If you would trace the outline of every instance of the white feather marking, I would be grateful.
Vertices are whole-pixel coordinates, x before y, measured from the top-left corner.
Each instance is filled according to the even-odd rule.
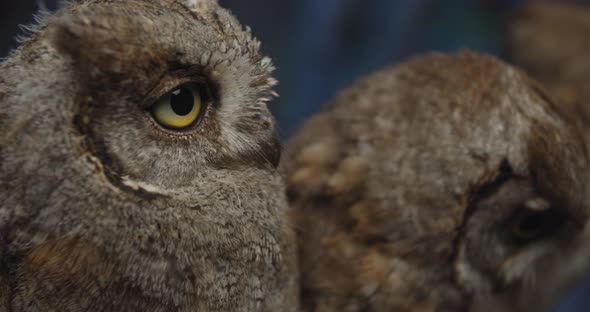
[[[185,0],[185,3],[188,8],[196,12],[199,12],[205,8],[217,5],[218,1],[216,0]]]
[[[162,189],[157,186],[140,181],[135,181],[128,178],[130,177],[123,177],[122,182],[125,185],[129,187],[134,190],[143,190],[147,192],[152,193],[164,195],[170,193]]]
[[[503,264],[501,267],[505,283],[510,283],[516,280],[527,280],[530,282],[534,282],[531,275],[534,275],[535,262],[544,257],[548,253],[549,249],[546,245],[541,245],[523,252],[519,255],[510,259]]]

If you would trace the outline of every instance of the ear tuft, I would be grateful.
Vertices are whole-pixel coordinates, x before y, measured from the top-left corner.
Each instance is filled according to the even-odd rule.
[[[79,7],[75,13],[57,16],[49,21],[45,31],[47,39],[55,49],[73,60],[76,67],[81,73],[88,74],[94,77],[102,74],[127,76],[132,73],[139,73],[144,66],[163,66],[168,51],[160,46],[156,47],[149,41],[148,35],[156,32],[152,29],[158,25],[141,23],[123,14],[113,14],[113,7]]]
[[[57,50],[61,52],[69,55],[76,59],[80,56],[82,48],[81,45],[81,41],[83,34],[80,28],[73,24],[70,20],[63,19],[58,21],[52,21],[48,26],[45,32],[48,39]]]

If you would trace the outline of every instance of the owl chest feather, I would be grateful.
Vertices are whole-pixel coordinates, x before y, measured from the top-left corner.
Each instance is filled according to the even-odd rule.
[[[114,301],[120,306],[138,307],[157,311],[160,305],[163,311],[201,311],[235,310],[242,306],[246,310],[264,309],[285,286],[278,279],[290,265],[287,254],[289,241],[285,236],[286,231],[276,219],[275,203],[261,202],[255,203],[244,194],[233,191],[220,191],[210,196],[214,206],[206,200],[195,201],[168,197],[146,197],[124,190],[115,196],[112,192],[114,186],[100,180],[94,183],[84,183],[85,187],[68,188],[68,184],[62,184],[58,189],[65,202],[53,206],[50,199],[36,216],[29,218],[28,225],[14,230],[9,238],[15,261],[11,267],[17,277],[11,282],[16,288],[13,301],[15,307],[38,306],[41,312],[47,307],[54,307],[64,311],[107,305]],[[55,302],[47,298],[62,298]]]

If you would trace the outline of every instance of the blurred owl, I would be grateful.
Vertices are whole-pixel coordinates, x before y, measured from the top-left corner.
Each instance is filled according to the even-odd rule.
[[[288,146],[284,168],[288,181],[288,196],[297,228],[303,311],[537,311],[551,307],[573,275],[561,274],[573,260],[578,266],[589,257],[578,257],[585,237],[584,227],[590,211],[586,196],[588,159],[581,136],[558,112],[555,105],[539,85],[517,70],[492,57],[470,52],[455,55],[435,54],[419,57],[369,76],[340,94],[321,112],[307,121]]]
[[[274,120],[266,105],[274,95],[271,61],[259,53],[259,42],[228,13],[211,0],[86,0],[71,5],[43,20],[32,36],[0,64],[0,311],[296,311],[298,296],[294,235],[285,221],[286,199],[277,167],[281,151]]]
[[[512,17],[506,34],[507,50],[509,60],[523,68],[535,78],[544,83],[551,95],[559,100],[560,108],[570,120],[576,122],[584,129],[587,145],[590,146],[590,87],[590,36],[590,5],[551,2],[543,1],[525,6]]]

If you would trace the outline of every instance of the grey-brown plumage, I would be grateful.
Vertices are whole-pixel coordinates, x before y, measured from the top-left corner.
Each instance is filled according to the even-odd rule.
[[[455,55],[434,54],[416,58],[396,67],[376,73],[344,91],[320,113],[308,120],[286,149],[289,156],[284,164],[288,182],[288,195],[297,227],[304,311],[535,311],[539,308],[547,309],[560,293],[557,285],[537,283],[550,273],[559,270],[580,245],[583,227],[590,212],[586,199],[588,159],[580,136],[558,113],[554,104],[539,86],[517,70],[491,57],[468,52]],[[555,291],[540,297],[530,297],[534,289],[547,287]]]
[[[523,8],[511,18],[507,33],[507,47],[510,61],[523,68],[535,78],[543,82],[552,96],[558,99],[565,114],[573,121],[579,123],[584,130],[587,143],[590,147],[590,84],[590,17],[590,5],[568,3],[541,2],[531,4]]]
[[[274,121],[265,103],[274,96],[271,61],[259,54],[259,43],[229,13],[210,0],[135,0],[123,1],[89,0],[76,3],[45,19],[33,35],[0,64],[0,270],[0,311],[295,311],[297,298],[293,234],[283,218],[286,206],[282,181],[276,171],[280,152]],[[187,126],[183,122],[195,112],[198,117]],[[188,111],[174,105],[180,101],[190,104]]]

